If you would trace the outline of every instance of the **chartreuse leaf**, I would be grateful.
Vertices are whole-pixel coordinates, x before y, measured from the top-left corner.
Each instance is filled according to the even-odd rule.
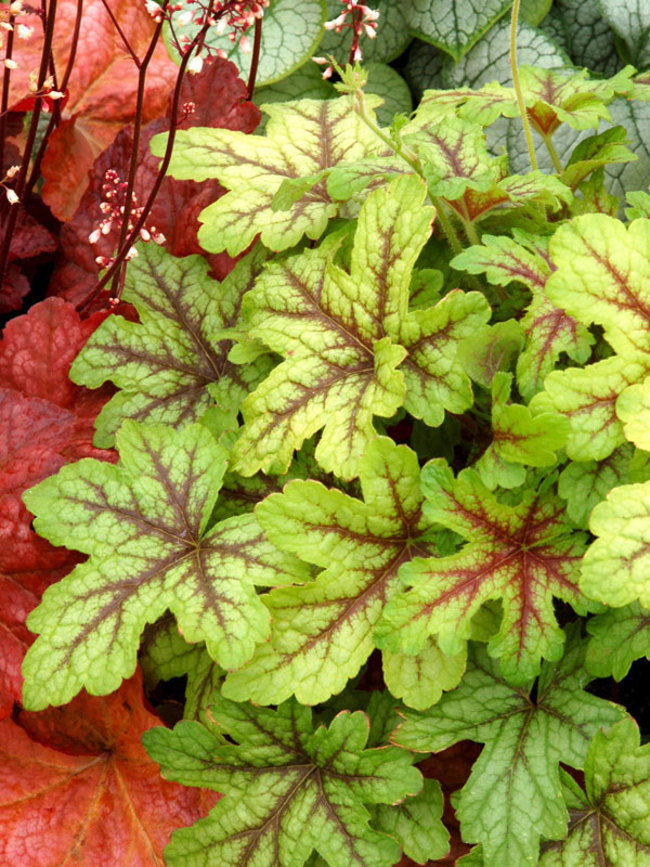
[[[606,457],[627,438],[643,447],[646,411],[637,388],[626,394],[629,385],[642,384],[650,366],[650,333],[647,327],[647,308],[650,298],[647,285],[649,273],[650,224],[644,219],[636,220],[627,227],[618,220],[602,214],[590,214],[578,217],[559,229],[550,241],[550,255],[557,269],[547,280],[546,291],[551,301],[585,324],[597,323],[603,327],[606,340],[617,354],[581,369],[572,368],[551,373],[545,381],[546,392],[534,400],[549,404],[568,415],[571,425],[567,454],[575,460],[598,460]],[[621,396],[624,418],[632,407],[638,411],[624,430],[617,412],[617,400]]]
[[[197,722],[181,722],[171,731],[158,727],[147,732],[142,742],[153,759],[161,764],[165,777],[187,785],[211,788],[225,794],[208,816],[191,827],[176,831],[164,855],[168,865],[218,864],[230,867],[275,867],[301,867],[315,849],[331,867],[346,867],[350,865],[388,867],[400,859],[400,847],[394,838],[371,828],[369,805],[392,804],[417,793],[423,785],[420,773],[411,766],[413,756],[399,748],[366,749],[370,722],[363,712],[341,712],[328,725],[314,729],[311,709],[289,700],[273,710],[235,703],[218,696],[209,709],[216,723],[232,742],[226,744]],[[427,815],[440,837],[444,836],[434,802]]]
[[[426,191],[421,179],[405,175],[369,195],[359,214],[349,273],[331,261],[341,238],[331,236],[317,248],[269,265],[245,301],[250,334],[287,359],[241,404],[245,425],[233,452],[234,469],[247,476],[259,471],[285,473],[296,449],[322,427],[323,432],[315,454],[321,466],[347,480],[357,475],[360,456],[375,434],[372,415],[391,417],[402,404],[414,415],[434,425],[442,423],[445,408],[459,413],[472,404],[471,385],[456,356],[457,342],[489,318],[490,310],[482,294],[453,291],[432,308],[407,313],[412,268],[430,232],[433,209],[424,205]]]
[[[277,704],[294,693],[299,702],[310,704],[321,702],[343,689],[348,679],[357,673],[374,648],[373,632],[385,605],[401,586],[397,570],[414,556],[427,556],[435,552],[435,541],[428,522],[423,519],[417,457],[407,446],[398,446],[386,438],[378,438],[368,445],[359,468],[364,502],[316,482],[295,480],[286,485],[283,493],[270,496],[256,507],[256,516],[274,545],[324,569],[314,580],[300,586],[273,589],[264,599],[272,619],[272,641],[259,647],[250,663],[227,677],[223,693],[232,699]],[[440,673],[433,667],[439,657],[435,650],[409,665],[390,658],[388,663],[389,679],[397,694],[412,697],[418,704],[457,684],[464,667],[463,655],[449,661]],[[413,683],[413,668],[418,664],[426,674],[419,686]]]
[[[458,61],[471,47],[510,7],[510,0],[489,0],[480,4],[474,0],[465,0],[452,4],[439,0],[406,0],[406,17],[411,30],[420,38],[432,43]]]
[[[327,13],[325,0],[301,0],[300,17],[296,16],[292,0],[272,0],[264,10],[263,25],[264,38],[261,43],[256,80],[261,85],[281,80],[308,61],[318,44],[323,32],[322,27]],[[206,43],[215,51],[221,51],[235,64],[241,77],[246,80],[250,72],[252,54],[250,40],[243,42],[240,38],[232,39],[233,32],[229,27],[220,32],[218,28],[212,27],[207,32]],[[193,23],[179,24],[178,19],[184,12],[197,10],[188,0],[181,0],[174,8],[174,28],[177,38],[186,37],[191,40],[197,35],[199,26]],[[174,43],[169,39],[170,51],[175,54]]]
[[[136,307],[140,322],[131,322],[118,315],[109,316],[91,336],[71,366],[71,379],[94,389],[110,379],[120,390],[102,409],[95,423],[97,431],[93,442],[102,447],[113,446],[116,431],[125,418],[180,426],[198,420],[213,402],[236,414],[242,399],[273,366],[267,357],[262,357],[243,367],[230,363],[227,356],[233,340],[215,340],[212,336],[228,328],[241,328],[240,311],[242,296],[251,287],[264,259],[264,253],[261,247],[241,261],[220,285],[208,276],[208,263],[200,256],[191,256],[179,259],[155,244],[141,244],[138,257],[129,262],[122,298]]]
[[[303,574],[297,561],[273,547],[265,538],[253,516],[238,516],[205,530],[226,468],[227,453],[202,425],[191,425],[179,431],[162,425],[143,425],[126,419],[116,436],[121,461],[116,466],[88,459],[66,467],[23,495],[40,534],[56,545],[65,545],[89,555],[89,559],[44,594],[42,603],[30,616],[29,628],[40,634],[25,660],[24,703],[33,710],[66,702],[84,686],[92,694],[108,694],[135,671],[137,647],[144,627],[170,608],[188,642],[204,640],[212,657],[224,667],[237,667],[251,656],[256,642],[267,640],[270,630],[268,614],[253,587],[288,582]]]
[[[595,676],[602,678],[612,676],[619,682],[627,675],[633,662],[642,657],[650,658],[650,611],[635,602],[620,608],[608,609],[587,622],[587,630],[592,637],[588,645],[586,663],[587,670]]]
[[[630,716],[615,724],[608,732],[597,731],[587,753],[585,764],[585,791],[564,771],[562,777],[570,815],[569,830],[565,839],[556,843],[548,843],[543,846],[539,867],[549,867],[578,864],[588,867],[599,867],[606,864],[615,867],[642,867],[650,862],[650,744],[640,745],[640,730]]]
[[[597,538],[589,548],[584,558],[580,587],[588,597],[615,607],[621,607],[637,600],[646,608],[650,607],[650,574],[648,567],[650,560],[650,482],[615,487],[593,510],[590,519],[590,529]]]
[[[452,689],[460,682],[466,666],[466,649],[451,656],[442,653],[435,638],[429,637],[421,651],[414,656],[399,652],[393,653],[387,650],[382,651],[384,680],[392,695],[401,699],[409,707],[422,710],[436,703],[444,691]]]
[[[507,286],[514,281],[520,282],[531,291],[532,301],[520,323],[526,336],[524,348],[517,362],[517,383],[522,396],[528,400],[543,387],[544,378],[554,367],[563,352],[579,363],[585,362],[589,356],[593,339],[586,328],[549,301],[544,292],[547,279],[551,272],[546,239],[532,236],[517,229],[514,237],[483,235],[481,246],[472,246],[452,259],[452,266],[474,274],[485,273],[487,279],[492,285]]]
[[[540,837],[559,839],[565,835],[568,816],[562,797],[559,775],[560,761],[577,769],[583,766],[590,740],[600,728],[609,728],[623,716],[622,709],[582,691],[590,679],[583,668],[585,646],[574,629],[567,638],[565,655],[557,665],[544,663],[535,696],[531,696],[532,680],[515,689],[503,680],[495,663],[481,646],[474,646],[466,675],[458,688],[444,696],[438,704],[423,713],[404,711],[405,721],[393,735],[393,741],[407,748],[422,751],[438,751],[467,738],[486,744],[456,804],[463,839],[467,842],[481,842],[485,865],[491,866],[536,864]]]
[[[389,600],[375,634],[379,648],[413,654],[421,651],[429,635],[436,634],[441,650],[449,655],[460,652],[471,635],[471,619],[483,603],[493,598],[502,600],[503,616],[499,631],[489,641],[490,654],[500,659],[503,674],[514,683],[523,683],[539,672],[541,657],[557,661],[561,656],[565,636],[557,623],[553,607],[553,596],[563,599],[583,614],[588,608],[577,587],[578,570],[585,543],[584,534],[575,534],[566,518],[563,503],[548,490],[526,490],[518,506],[500,504],[472,468],[462,471],[456,480],[443,458],[430,461],[422,471],[422,487],[426,500],[423,510],[426,517],[469,540],[467,545],[451,556],[414,559],[400,568],[400,578],[409,589]]]
[[[203,225],[199,231],[199,242],[210,252],[226,251],[231,255],[237,255],[246,249],[258,233],[265,245],[273,250],[284,250],[296,244],[305,235],[314,240],[324,232],[330,218],[337,215],[340,205],[329,196],[324,177],[287,210],[272,210],[273,198],[284,180],[314,176],[344,161],[357,161],[385,151],[386,147],[363,123],[354,111],[347,95],[334,100],[305,100],[267,105],[263,108],[269,116],[265,136],[252,136],[236,131],[199,127],[178,131],[169,171],[175,178],[199,181],[214,177],[230,191],[205,209],[200,216]],[[165,134],[152,138],[152,152],[159,157],[163,154],[166,142]],[[378,98],[368,95],[367,102],[370,110],[378,104]]]

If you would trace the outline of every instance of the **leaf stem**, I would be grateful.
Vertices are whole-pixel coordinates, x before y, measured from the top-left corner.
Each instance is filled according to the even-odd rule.
[[[262,24],[263,18],[255,18],[254,31],[254,39],[250,71],[247,85],[248,99],[252,101],[258,69],[262,35]]]
[[[563,167],[560,161],[556,150],[554,146],[552,140],[551,135],[543,137],[544,142],[553,162],[555,169],[558,174],[561,174],[563,170]]]
[[[510,34],[510,64],[513,83],[522,120],[528,151],[530,156],[531,166],[534,172],[537,168],[537,163],[527,111],[524,101],[519,75],[516,53],[516,45],[517,27],[520,4],[520,0],[514,0],[512,8]]]

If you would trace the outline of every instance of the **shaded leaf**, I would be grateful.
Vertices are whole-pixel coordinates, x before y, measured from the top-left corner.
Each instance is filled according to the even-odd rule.
[[[508,685],[498,673],[498,667],[478,645],[472,652],[472,663],[459,687],[442,698],[438,704],[421,714],[410,711],[404,713],[406,721],[395,732],[392,740],[408,749],[438,751],[467,737],[485,744],[457,803],[463,837],[468,842],[481,842],[486,865],[536,863],[540,837],[560,839],[565,835],[568,817],[560,786],[559,762],[581,769],[585,760],[590,740],[601,727],[608,728],[622,718],[622,709],[582,691],[590,680],[583,667],[585,645],[573,630],[563,659],[558,665],[544,664],[534,701],[530,697],[532,680],[516,689]]]
[[[566,839],[558,843],[548,843],[543,846],[539,867],[567,864],[578,858],[584,867],[597,867],[602,864],[624,867],[645,864],[650,857],[650,837],[648,819],[650,811],[650,745],[640,746],[640,733],[633,719],[628,717],[614,725],[609,732],[596,732],[585,761],[585,793],[567,773],[562,775],[570,816],[569,829]]]
[[[90,455],[107,460],[113,460],[113,454],[94,449],[91,444],[93,419],[109,395],[105,390],[94,394],[71,383],[67,376],[70,363],[98,322],[95,318],[82,323],[72,306],[59,299],[50,299],[33,306],[28,315],[15,318],[6,325],[0,347],[0,424],[3,434],[0,444],[0,634],[0,718],[10,714],[13,702],[21,699],[22,685],[21,666],[24,654],[34,638],[25,625],[25,617],[38,603],[44,589],[67,573],[79,559],[70,552],[52,547],[31,529],[31,516],[20,499],[24,491],[56,471],[66,463]]]
[[[592,637],[588,646],[585,665],[590,673],[601,678],[611,676],[618,681],[622,680],[628,673],[633,662],[642,657],[650,658],[650,612],[635,602],[620,608],[609,609],[587,621],[587,631]]]
[[[42,193],[44,200],[60,220],[70,220],[88,183],[87,173],[96,157],[111,144],[118,132],[135,118],[138,78],[135,64],[124,48],[122,40],[102,0],[84,0],[79,34],[73,37],[78,0],[61,0],[57,3],[52,50],[57,72],[66,69],[72,43],[76,45],[75,58],[68,84],[69,97],[63,110],[63,120],[51,134],[42,167],[44,182]],[[176,79],[177,67],[171,60],[163,43],[158,42],[146,76],[142,118],[145,123],[163,114],[169,93]],[[155,25],[144,4],[134,4],[125,0],[108,0],[108,6],[134,53],[142,60],[154,33]],[[34,28],[30,37],[20,42],[20,65],[11,75],[11,103],[29,92],[29,74],[39,67],[43,40],[43,26],[35,14],[21,20]]]
[[[369,827],[370,815],[364,804],[391,804],[417,792],[422,785],[419,771],[410,767],[412,756],[397,748],[366,749],[370,721],[364,713],[339,713],[327,728],[322,725],[314,731],[311,710],[289,701],[273,710],[216,699],[210,710],[231,743],[225,744],[197,723],[182,722],[171,732],[160,728],[143,736],[148,753],[162,765],[164,775],[187,785],[201,785],[223,791],[226,796],[205,820],[175,834],[164,855],[169,865],[214,861],[234,867],[283,865],[301,867],[315,848],[332,867],[347,867],[352,864],[390,867],[399,857],[399,847],[394,839]]]

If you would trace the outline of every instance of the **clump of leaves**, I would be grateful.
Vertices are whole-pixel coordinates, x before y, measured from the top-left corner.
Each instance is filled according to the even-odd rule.
[[[123,278],[123,308],[86,332],[58,408],[72,414],[99,387],[101,396],[83,416],[83,450],[50,456],[45,471],[28,474],[10,493],[27,546],[62,546],[66,576],[35,594],[26,626],[38,635],[24,656],[23,712],[7,724],[23,796],[36,790],[24,743],[29,736],[55,769],[52,786],[87,785],[76,759],[104,744],[120,774],[144,758],[108,724],[97,738],[41,735],[50,716],[100,709],[131,722],[169,783],[157,780],[167,807],[180,797],[183,807],[155,838],[156,858],[174,826],[164,857],[168,864],[384,865],[444,858],[449,848],[440,782],[428,772],[427,756],[471,740],[481,752],[453,801],[470,865],[645,863],[648,857],[648,758],[632,718],[596,678],[622,678],[650,649],[647,570],[650,400],[647,279],[649,195],[636,190],[625,213],[613,193],[637,156],[617,122],[623,104],[633,117],[646,97],[644,79],[628,67],[595,78],[582,70],[522,67],[516,87],[470,84],[479,50],[497,52],[503,2],[468,8],[463,34],[451,19],[387,1],[381,7],[446,52],[447,88],[429,87],[414,113],[384,121],[370,70],[335,65],[341,80],[307,98],[279,99],[269,66],[263,133],[247,135],[257,116],[238,84],[225,94],[226,130],[211,120],[177,130],[169,170],[199,221],[198,239],[211,258],[139,243]],[[135,698],[139,660],[150,693],[181,677],[186,698],[172,701],[175,728],[152,728]],[[169,157],[167,121],[150,142],[154,156]],[[10,841],[21,839],[23,820],[9,802]],[[543,15],[529,3],[523,45]],[[522,110],[534,132],[529,151],[518,132]],[[94,444],[87,442],[87,426],[96,415]],[[280,0],[269,11],[282,23]],[[84,854],[95,858],[92,832]]]

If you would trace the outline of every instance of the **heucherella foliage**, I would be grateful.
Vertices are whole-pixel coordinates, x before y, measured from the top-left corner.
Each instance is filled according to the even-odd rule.
[[[172,732],[160,728],[147,734],[143,740],[151,756],[161,763],[165,777],[190,785],[212,788],[226,794],[209,816],[190,829],[176,832],[165,856],[169,865],[216,862],[234,867],[244,864],[302,866],[315,848],[334,867],[358,863],[390,867],[399,857],[400,848],[394,837],[372,828],[367,805],[393,804],[418,793],[423,783],[419,772],[411,766],[414,757],[395,747],[367,749],[370,722],[365,714],[344,712],[336,716],[328,727],[314,725],[311,710],[291,700],[272,710],[217,698],[210,707],[212,718],[231,740],[229,744],[196,722],[180,722]],[[426,854],[431,858],[445,849],[444,831],[438,826],[438,836]],[[414,814],[402,813],[403,824],[415,836],[417,809]],[[428,823],[439,823],[439,818],[429,812]]]
[[[358,66],[337,69],[336,92],[316,69],[275,86],[272,69],[256,96],[270,120],[257,136],[213,128],[178,129],[169,172],[182,181],[220,183],[218,200],[201,199],[199,241],[206,251],[240,259],[227,278],[215,281],[200,255],[179,259],[154,246],[140,248],[124,274],[124,316],[107,316],[71,367],[75,383],[117,388],[98,417],[95,444],[117,448],[116,465],[83,459],[27,491],[24,501],[40,534],[89,558],[47,591],[27,622],[37,636],[26,656],[24,702],[32,710],[67,701],[82,689],[97,695],[112,691],[141,663],[147,687],[184,677],[183,722],[145,734],[145,746],[170,780],[223,793],[208,818],[175,833],[164,855],[169,865],[348,867],[443,859],[449,850],[441,792],[454,788],[460,840],[475,847],[463,862],[474,866],[647,863],[648,757],[625,710],[585,689],[593,677],[623,679],[650,653],[650,195],[637,189],[624,212],[617,198],[640,150],[618,122],[623,109],[643,117],[649,81],[621,63],[597,77],[572,69],[521,68],[519,90],[486,80],[486,57],[500,63],[508,2],[464,3],[462,33],[445,4],[378,0],[380,19],[395,19],[447,53],[441,76],[454,90],[430,82],[412,115],[378,116],[372,74]],[[308,0],[309,22],[361,17],[364,3]],[[551,45],[550,66],[565,62],[546,34],[527,24],[525,52]],[[420,44],[405,63],[421,82],[428,55]],[[282,24],[290,2],[270,0],[264,22]],[[522,105],[535,135],[529,151],[520,132]],[[543,17],[542,1],[526,4],[528,20]],[[556,25],[574,6],[554,3]],[[465,777],[446,776],[460,755]],[[584,771],[584,788],[560,766]],[[154,154],[164,154],[166,137],[153,139]],[[387,40],[380,62],[394,58]]]
[[[188,641],[205,640],[212,656],[225,667],[238,667],[251,655],[256,642],[269,637],[269,617],[253,585],[274,585],[301,573],[294,560],[267,543],[253,515],[208,526],[226,465],[227,453],[202,425],[190,425],[179,433],[163,425],[142,425],[127,419],[116,436],[121,462],[115,466],[88,459],[69,466],[24,494],[40,533],[54,544],[65,544],[90,556],[64,580],[50,588],[30,618],[30,628],[41,633],[25,660],[25,672],[30,679],[23,697],[33,709],[66,702],[84,686],[94,695],[110,692],[135,670],[138,641],[143,628],[170,607]]]

